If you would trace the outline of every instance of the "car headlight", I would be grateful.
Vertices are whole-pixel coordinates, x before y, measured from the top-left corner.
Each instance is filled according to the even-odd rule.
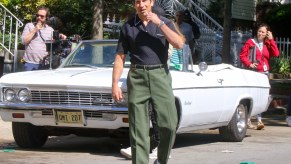
[[[18,91],[18,95],[17,95],[19,100],[22,102],[27,102],[31,99],[31,95],[29,90],[27,89],[22,89]]]
[[[10,102],[15,100],[16,98],[16,92],[12,89],[6,89],[4,93],[4,98],[6,101],[10,101]]]

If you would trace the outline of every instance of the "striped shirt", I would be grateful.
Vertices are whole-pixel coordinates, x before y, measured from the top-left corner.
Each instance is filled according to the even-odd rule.
[[[184,63],[183,62],[182,56],[183,54],[183,49],[179,49],[173,48],[172,55],[170,59],[170,61],[171,65],[180,64]]]
[[[29,43],[25,45],[25,53],[23,57],[24,61],[28,63],[38,64],[42,63],[43,58],[48,55],[46,48],[45,40],[51,40],[52,36],[53,28],[47,25],[46,24],[43,28],[36,33],[35,34],[33,38]],[[24,39],[35,27],[34,23],[27,23],[24,28],[22,35],[22,43],[25,44],[24,41]]]
[[[182,70],[182,68],[184,63],[184,66],[188,65],[189,63],[190,52],[189,45],[185,44],[183,45],[183,49],[179,49],[173,48],[172,53],[170,60],[170,68],[173,68],[177,70]]]

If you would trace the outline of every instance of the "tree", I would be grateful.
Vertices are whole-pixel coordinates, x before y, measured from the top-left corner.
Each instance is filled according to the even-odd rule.
[[[223,28],[224,26],[223,36],[223,40],[222,57],[222,62],[225,63],[234,64],[232,63],[231,62],[230,50],[231,32],[231,15],[232,11],[231,8],[232,4],[232,0],[225,0],[224,9],[224,21]]]
[[[224,12],[225,0],[211,0],[206,12],[215,20],[220,24],[223,24],[223,20],[224,16],[223,14]]]
[[[51,16],[55,16],[61,19],[64,26],[62,30],[61,31],[69,36],[73,34],[77,34],[81,35],[82,39],[91,39],[92,37],[92,30],[91,30],[93,25],[92,16],[92,1],[90,0],[69,0],[71,1],[65,0],[49,0],[51,1],[47,1],[47,7],[49,7],[51,14]]]
[[[272,9],[265,15],[264,20],[267,23],[271,26],[271,29],[274,35],[278,37],[291,37],[291,31],[288,29],[291,29],[290,19],[291,15],[291,4],[284,4],[286,5],[281,5],[273,7],[273,9]]]
[[[132,0],[112,0],[108,1],[103,1],[104,9],[104,17],[108,15],[113,16],[114,14],[121,17],[121,19],[125,19],[131,14],[135,12],[133,6]]]
[[[25,0],[27,1],[19,0],[0,0],[0,2],[25,23],[29,22],[34,21],[34,16],[36,12],[36,8],[42,5],[47,6],[50,10],[50,15],[60,18],[64,27],[60,30],[69,36],[73,34],[78,34],[82,36],[82,39],[89,39],[96,38],[96,34],[98,34],[98,38],[102,38],[102,25],[103,21],[102,16],[105,17],[109,14],[112,15],[123,16],[120,18],[125,19],[132,11],[133,13],[132,0],[112,0],[108,1],[96,0]]]
[[[223,23],[223,36],[222,55],[222,62],[225,63],[233,64],[231,60],[230,51],[231,31],[231,15],[232,11],[231,10],[232,4],[232,0],[211,0],[210,3],[208,10],[207,8],[207,13],[213,18],[221,24]]]
[[[103,21],[102,17],[103,11],[103,4],[101,0],[94,0],[93,7],[93,18],[92,22],[93,20],[92,35],[92,39],[103,39]]]
[[[19,18],[24,22],[28,22],[33,21],[35,12],[36,12],[36,8],[42,5],[44,5],[46,4],[44,0],[28,0],[24,1],[18,0],[1,0],[0,2],[15,15]]]

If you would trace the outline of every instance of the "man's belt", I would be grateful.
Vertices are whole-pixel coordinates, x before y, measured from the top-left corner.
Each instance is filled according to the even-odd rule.
[[[130,67],[134,69],[141,69],[148,70],[159,69],[167,67],[168,66],[164,64],[154,65],[143,65],[135,64],[131,64],[131,66]]]

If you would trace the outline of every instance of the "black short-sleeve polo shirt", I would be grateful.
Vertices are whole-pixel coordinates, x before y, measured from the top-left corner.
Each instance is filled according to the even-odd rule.
[[[158,26],[151,22],[149,22],[146,27],[137,15],[131,19],[122,26],[120,33],[120,37],[118,42],[117,53],[128,54],[128,52],[130,56],[130,60],[132,64],[150,65],[162,64],[166,64],[168,59],[168,50],[169,44],[164,35]],[[174,25],[171,21],[164,17],[160,16],[160,19],[165,22],[168,27],[176,32]]]

